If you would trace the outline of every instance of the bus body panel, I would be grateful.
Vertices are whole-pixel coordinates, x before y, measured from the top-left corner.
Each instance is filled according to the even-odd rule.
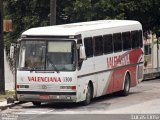
[[[49,95],[50,98],[46,98],[46,100],[47,101],[55,100],[56,99],[57,101],[62,99],[67,100],[67,98],[71,97],[72,98],[68,100],[71,100],[76,101],[76,97],[77,81],[76,72],[59,72],[61,73],[53,72],[48,72],[36,71],[38,72],[32,71],[33,72],[27,71],[17,71],[17,79],[16,90],[19,95],[18,98],[21,101],[26,101],[27,99],[26,100],[22,98],[28,97],[28,101],[30,101],[29,97],[30,98],[32,99],[34,95],[36,95],[38,96],[34,99],[33,100],[34,102],[37,98],[38,101],[42,101],[45,100],[45,97],[44,99],[39,97],[42,95]],[[58,98],[61,96],[63,96],[63,98]]]
[[[78,85],[82,87],[80,88],[86,88],[90,80],[93,82],[94,88],[94,92],[93,97],[96,97],[123,90],[125,77],[127,72],[130,74],[131,82],[131,87],[133,87],[137,85],[142,78],[142,73],[143,69],[139,69],[140,66],[143,67],[143,52],[141,48],[139,48],[125,52],[121,52],[121,53],[105,55],[91,58],[87,58],[91,60],[85,60],[80,71],[78,71]],[[138,77],[139,72],[141,72],[141,77]],[[82,89],[82,91],[85,91],[85,89]],[[83,97],[84,99],[85,97],[85,93]],[[92,63],[91,61],[92,58]],[[86,82],[81,82],[84,81]]]

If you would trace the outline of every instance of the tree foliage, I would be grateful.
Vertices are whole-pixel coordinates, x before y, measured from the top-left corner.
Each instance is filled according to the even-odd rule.
[[[70,6],[66,6],[64,10],[66,15],[69,16],[69,22],[75,22],[92,20],[107,19],[119,19],[136,20],[140,21],[142,24],[145,32],[146,31],[151,30],[155,32],[156,32],[159,30],[160,26],[160,19],[159,21],[160,15],[160,1],[158,0],[140,0],[142,1],[136,0],[74,0],[74,3],[73,0]]]
[[[137,20],[141,22],[143,26],[144,31],[146,31],[151,30],[155,32],[160,31],[160,1],[158,0],[104,0],[57,0],[57,24],[61,24],[75,22],[89,21],[93,20],[108,19],[118,19]],[[33,27],[44,26],[49,25],[50,13],[50,0],[4,0],[4,15],[6,19],[12,19],[13,23],[13,31],[9,33],[5,33],[5,43],[15,42],[16,40],[20,35],[23,31]]]
[[[17,38],[19,37],[22,32],[30,28],[35,27],[48,25],[49,21],[49,1],[42,0],[38,1],[40,0],[5,0],[4,3],[4,19],[11,19],[13,23],[13,31],[9,33],[5,33],[5,46],[9,46],[10,42],[16,42]]]

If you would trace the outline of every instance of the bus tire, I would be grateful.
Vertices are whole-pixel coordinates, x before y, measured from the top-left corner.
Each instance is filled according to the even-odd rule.
[[[85,105],[85,106],[90,104],[91,103],[92,95],[92,89],[91,84],[88,84],[87,88],[86,97],[84,101],[83,100],[83,105]]]
[[[31,103],[35,106],[40,106],[41,104],[41,102],[33,102]]]
[[[130,89],[130,75],[127,73],[125,77],[125,81],[123,90],[119,93],[123,96],[128,96]]]

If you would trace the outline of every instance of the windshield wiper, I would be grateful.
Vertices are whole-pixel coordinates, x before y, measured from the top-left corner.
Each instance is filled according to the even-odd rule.
[[[49,56],[46,57],[49,62],[55,70],[58,74],[59,72],[59,71],[56,66],[48,57]]]

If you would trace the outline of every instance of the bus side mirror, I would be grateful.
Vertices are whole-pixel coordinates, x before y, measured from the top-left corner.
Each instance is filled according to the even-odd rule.
[[[13,59],[14,57],[14,50],[15,52],[14,44],[11,43],[10,50],[10,58]]]
[[[84,46],[80,46],[80,59],[86,59],[85,49]]]

